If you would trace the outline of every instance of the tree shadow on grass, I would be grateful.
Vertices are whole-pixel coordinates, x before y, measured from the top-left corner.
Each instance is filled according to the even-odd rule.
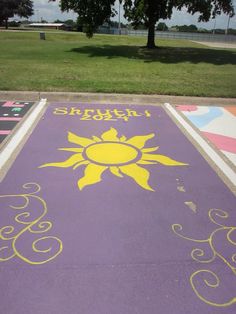
[[[145,62],[150,62],[173,63],[178,63],[187,62],[195,64],[202,62],[205,63],[217,65],[236,64],[236,50],[212,49],[203,48],[183,47],[172,47],[164,46],[157,49],[151,50],[137,46],[121,45],[113,46],[115,45],[104,45],[94,46],[85,46],[78,48],[74,48],[67,52],[73,53],[86,54],[91,58],[96,57],[104,57],[108,59],[120,58],[124,58],[142,60]]]

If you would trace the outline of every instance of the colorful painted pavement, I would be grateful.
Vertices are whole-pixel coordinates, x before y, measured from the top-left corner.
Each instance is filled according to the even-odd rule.
[[[236,312],[236,201],[234,195],[175,124],[162,107],[145,106],[62,104],[57,103],[50,105],[5,177],[1,185],[0,240],[0,265],[1,313],[11,313],[38,314],[46,313],[55,314],[111,314],[152,314],[156,313],[191,314],[232,314]]]
[[[34,102],[23,102],[7,101],[3,101],[5,102],[0,102],[0,145],[6,137],[10,134],[11,134],[13,130],[18,123],[18,122],[22,120],[22,119],[32,106],[33,106]]]
[[[183,113],[191,122],[194,126],[198,128],[204,137],[207,139],[218,149],[236,166],[236,107],[234,106],[217,107],[197,106],[181,105],[183,106],[177,106],[177,109]]]

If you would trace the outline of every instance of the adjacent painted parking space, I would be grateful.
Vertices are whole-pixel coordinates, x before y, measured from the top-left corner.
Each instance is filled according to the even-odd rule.
[[[233,106],[224,106],[226,107],[213,106],[209,107],[205,106],[188,106],[184,105],[182,106],[177,106],[177,110],[183,113],[186,118],[196,127],[200,130],[201,134],[213,144],[218,149],[236,166],[236,108]]]
[[[32,107],[34,104],[34,102],[10,101],[0,101],[0,145],[6,137],[11,134],[13,130],[16,126],[23,118]]]
[[[236,182],[236,177],[235,166],[231,163],[227,162],[219,153],[215,146],[213,148],[209,143],[207,137],[205,137],[203,133],[197,131],[193,126],[188,120],[186,121],[182,115],[178,113],[178,112],[174,107],[169,104],[165,104],[165,107],[167,110],[173,117],[181,128],[186,131],[188,135],[192,138],[198,148],[201,148],[203,156],[207,157],[211,165],[217,167],[216,171],[222,174],[226,180],[226,182],[235,192]]]

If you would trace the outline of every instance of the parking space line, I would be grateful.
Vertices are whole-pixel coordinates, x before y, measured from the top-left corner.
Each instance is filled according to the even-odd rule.
[[[31,113],[21,127],[16,133],[9,141],[3,150],[0,154],[0,171],[1,171],[9,160],[11,156],[17,147],[21,142],[25,136],[26,136],[30,129],[32,127],[41,111],[43,110],[46,105],[47,100],[46,99],[42,99],[36,107]]]

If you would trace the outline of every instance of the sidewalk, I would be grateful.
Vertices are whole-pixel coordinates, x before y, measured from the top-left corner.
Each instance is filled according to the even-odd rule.
[[[139,95],[121,94],[87,93],[79,93],[57,92],[47,92],[13,91],[0,91],[0,100],[25,100],[38,101],[46,98],[50,103],[55,101],[60,102],[87,102],[122,104],[145,104],[156,105],[166,103],[170,103],[174,105],[190,104],[207,105],[236,105],[236,99],[232,98],[223,98],[201,97],[180,96],[158,95]]]

